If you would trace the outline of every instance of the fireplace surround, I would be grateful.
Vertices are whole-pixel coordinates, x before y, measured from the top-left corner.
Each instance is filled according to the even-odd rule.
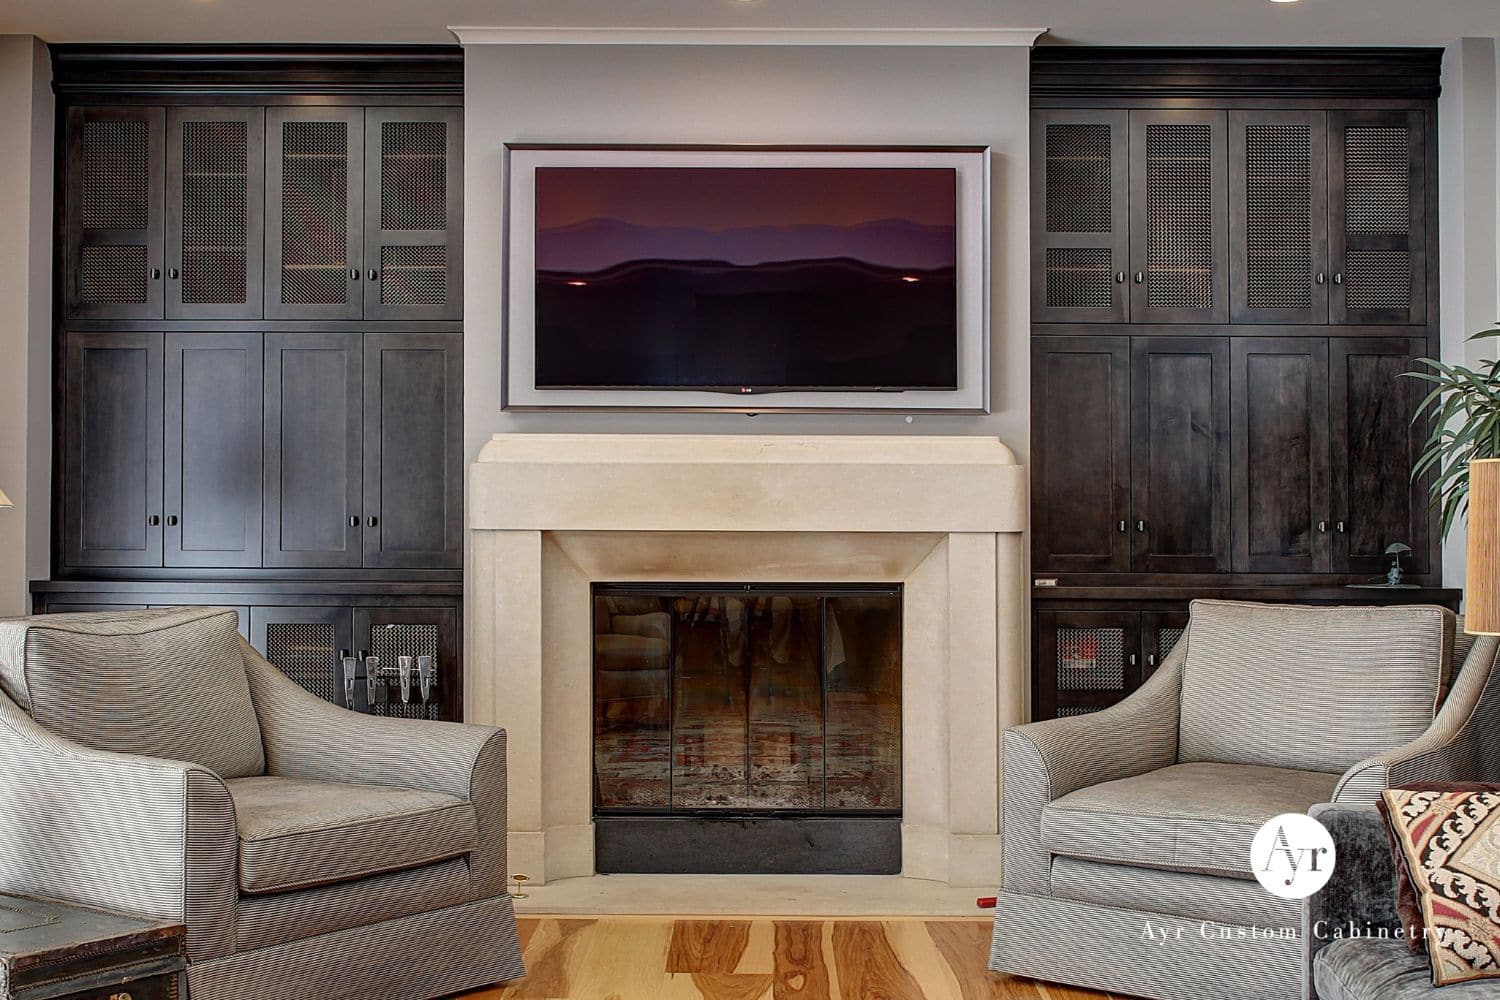
[[[497,434],[484,448],[469,475],[469,555],[466,572],[466,704],[471,721],[501,725],[508,730],[510,866],[541,883],[597,873],[592,765],[592,587],[606,582],[712,584],[726,580],[786,584],[889,584],[901,587],[901,760],[900,875],[966,886],[993,884],[999,871],[1000,732],[1023,719],[1025,699],[1025,477],[1013,454],[994,437]]]

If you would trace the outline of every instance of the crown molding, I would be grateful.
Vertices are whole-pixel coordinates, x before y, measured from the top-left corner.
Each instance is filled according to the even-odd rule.
[[[643,45],[754,46],[875,46],[914,47],[1031,47],[1047,28],[719,28],[629,27],[605,28],[583,27],[518,27],[452,26],[448,27],[462,45]]]

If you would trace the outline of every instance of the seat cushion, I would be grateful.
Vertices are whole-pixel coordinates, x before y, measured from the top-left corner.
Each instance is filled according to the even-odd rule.
[[[1330,943],[1318,952],[1313,962],[1313,977],[1318,1000],[1481,1000],[1493,1000],[1500,993],[1493,980],[1480,980],[1440,987],[1432,986],[1430,968],[1425,955],[1413,955],[1403,939],[1366,937],[1346,937]]]
[[[1266,820],[1283,813],[1305,813],[1313,804],[1330,800],[1337,778],[1334,774],[1244,765],[1195,763],[1174,765],[1142,775],[1083,788],[1054,801],[1044,808],[1041,831],[1043,846],[1052,854],[1116,864],[1253,878],[1249,850],[1255,834]]]
[[[239,835],[240,887],[246,893],[274,893],[348,880],[432,863],[472,852],[477,844],[477,821],[471,803],[443,793],[374,786],[341,784],[262,775],[226,782],[234,802]]]
[[[41,725],[60,736],[100,750],[164,758],[196,764],[228,779],[264,773],[264,748],[244,666],[236,611],[225,608],[178,608],[174,609],[44,615],[0,621],[0,687]]]
[[[1451,611],[1434,606],[1358,607],[1311,607],[1200,600],[1192,602],[1182,683],[1179,761],[1247,764],[1342,773],[1360,761],[1411,742],[1430,727],[1450,669],[1455,620]]]

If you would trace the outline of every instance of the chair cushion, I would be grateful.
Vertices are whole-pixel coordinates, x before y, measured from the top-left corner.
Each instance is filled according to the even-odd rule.
[[[1265,890],[1257,881],[1199,873],[1100,863],[1064,856],[1053,857],[1050,882],[1052,896],[1118,910],[1139,911],[1231,925],[1281,929],[1300,927],[1302,901],[1283,899]]]
[[[1179,761],[1218,762],[1342,773],[1362,760],[1412,742],[1430,726],[1450,667],[1455,621],[1452,612],[1433,606],[1359,607],[1307,607],[1201,600],[1192,602],[1182,683]]]
[[[1332,774],[1244,765],[1195,763],[1174,765],[1142,775],[1087,787],[1057,799],[1043,809],[1041,832],[1043,846],[1052,854],[1123,865],[1253,878],[1249,849],[1255,834],[1265,821],[1284,812],[1305,813],[1313,804],[1330,800],[1338,777]]]
[[[342,784],[262,775],[226,782],[234,803],[239,834],[240,886],[245,893],[272,893],[338,882],[432,863],[472,852],[477,845],[477,820],[471,803],[442,793],[388,787]]]
[[[1318,1000],[1481,1000],[1494,1000],[1497,994],[1494,981],[1474,981],[1437,988],[1433,986],[1426,956],[1412,954],[1403,939],[1367,937],[1342,937],[1319,950],[1313,962],[1313,977]]]
[[[223,608],[177,608],[173,609],[46,615],[0,621],[0,687],[42,726],[63,737],[99,750],[157,757],[196,764],[228,779],[264,773],[264,750],[242,658],[236,611]]]

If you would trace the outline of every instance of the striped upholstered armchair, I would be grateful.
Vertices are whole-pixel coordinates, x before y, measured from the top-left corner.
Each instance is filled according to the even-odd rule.
[[[1451,613],[1437,607],[1322,608],[1197,601],[1187,631],[1155,674],[1133,695],[1106,711],[1015,727],[1004,734],[1003,872],[990,964],[997,971],[1151,998],[1301,1000],[1309,991],[1301,901],[1281,899],[1262,888],[1251,873],[1250,840],[1265,821],[1284,812],[1304,813],[1320,802],[1372,804],[1382,789],[1417,780],[1473,780],[1500,777],[1500,639],[1468,636]]]
[[[290,681],[241,640],[231,609],[73,614],[0,621],[0,890],[183,921],[187,927],[190,1000],[275,997],[289,1000],[432,998],[520,976],[522,969],[510,897],[505,893],[505,734],[487,727],[371,718],[323,702]]]

